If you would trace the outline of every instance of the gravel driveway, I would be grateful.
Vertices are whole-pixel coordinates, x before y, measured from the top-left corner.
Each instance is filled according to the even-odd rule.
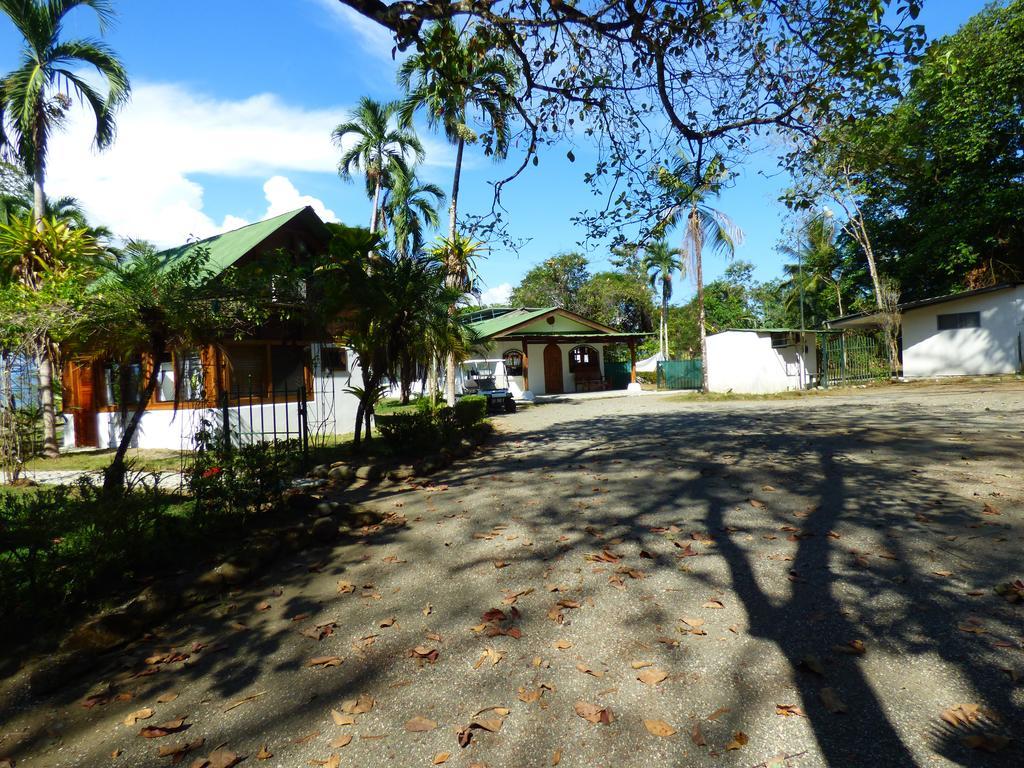
[[[191,613],[108,659],[89,678],[51,698],[0,717],[0,752],[23,766],[170,766],[158,748],[203,743],[182,759],[185,766],[225,744],[249,765],[286,766],[768,766],[1019,766],[1024,764],[1024,604],[1011,605],[993,592],[995,585],[1024,577],[1024,386],[1012,383],[989,388],[979,385],[910,386],[780,401],[708,402],[676,397],[593,399],[535,406],[500,420],[501,436],[479,457],[433,478],[428,487],[382,486],[368,503],[406,516],[406,526],[362,543],[304,552],[282,562],[261,581]],[[139,730],[183,717],[185,730],[149,740]],[[155,713],[128,726],[125,717],[146,707]],[[104,702],[84,708],[87,695],[100,692]]]

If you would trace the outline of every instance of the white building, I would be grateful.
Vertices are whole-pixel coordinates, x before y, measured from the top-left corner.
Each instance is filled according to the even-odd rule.
[[[571,393],[604,389],[609,386],[605,364],[605,353],[607,344],[627,344],[631,357],[630,386],[639,387],[635,382],[635,348],[646,336],[641,333],[625,333],[557,307],[540,308],[489,308],[472,313],[466,321],[476,338],[478,349],[483,356],[500,361],[499,378],[507,375],[509,389],[515,399],[529,401],[536,395]]]
[[[1024,284],[1005,283],[990,287],[901,304],[902,364],[905,378],[924,378],[948,376],[1013,374],[1024,370]],[[872,313],[860,313],[829,322],[831,328],[850,329],[878,327],[878,316]]]
[[[817,335],[813,332],[785,329],[732,329],[707,336],[708,388],[712,392],[751,394],[761,394],[806,389],[816,384],[817,370]]]

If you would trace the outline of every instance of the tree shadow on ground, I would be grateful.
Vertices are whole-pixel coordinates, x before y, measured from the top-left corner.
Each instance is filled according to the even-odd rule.
[[[624,653],[656,655],[689,685],[679,694],[695,708],[724,707],[729,728],[752,727],[774,704],[756,679],[768,656],[780,656],[779,686],[794,685],[818,753],[799,765],[924,766],[935,752],[959,765],[1020,765],[1021,688],[1002,670],[1020,650],[1020,609],[994,598],[991,586],[1019,575],[1021,514],[983,515],[982,503],[957,486],[972,449],[946,439],[966,415],[905,408],[895,425],[888,410],[823,405],[615,415],[584,421],[569,418],[543,429],[506,433],[477,458],[431,479],[432,489],[383,486],[357,492],[368,503],[408,516],[411,527],[386,530],[337,548],[306,551],[283,559],[258,582],[188,614],[107,660],[85,681],[31,707],[76,712],[60,729],[46,717],[20,732],[6,752],[20,758],[85,739],[96,726],[94,712],[115,720],[170,689],[182,694],[172,711],[197,715],[191,733],[206,736],[208,743],[252,744],[258,734],[325,732],[324,717],[342,700],[367,690],[386,703],[361,718],[363,734],[396,764],[418,763],[405,750],[431,750],[396,733],[396,726],[412,715],[431,715],[449,729],[480,707],[507,702],[512,684],[536,685],[555,671],[530,668],[523,642],[468,632],[486,609],[502,605],[498,586],[536,589],[519,602],[524,639],[554,637],[587,626],[585,613],[568,611],[568,625],[556,625],[544,615],[560,595],[544,588],[565,583],[573,600],[622,607],[614,631]],[[528,707],[499,734],[483,734],[469,750],[495,765],[533,764],[563,744],[549,714]],[[958,730],[942,730],[939,712],[962,702],[944,693],[953,684],[999,715],[1015,741],[993,756],[964,747]],[[737,651],[707,649],[713,638],[681,634],[675,623],[694,612],[709,593],[742,607],[737,633],[745,638]],[[994,416],[981,418],[986,461],[1011,469],[1019,466],[1019,451]],[[475,658],[488,643],[508,653],[505,667],[442,676],[444,665]],[[636,748],[612,740],[621,730],[584,726],[593,750],[627,761],[637,758]],[[104,704],[84,713],[78,704],[101,681],[115,681],[111,693],[133,691],[133,701]],[[408,657],[409,647],[433,631],[442,635],[437,668]],[[724,755],[693,749],[662,758],[661,764],[721,765]],[[126,731],[118,736],[133,766],[162,765],[158,759]],[[558,716],[570,721],[572,699],[594,695],[571,679],[559,684]],[[537,541],[530,546],[495,549],[502,525],[519,526]],[[153,665],[145,659],[173,650],[190,654],[189,661]],[[448,544],[460,554],[439,572],[427,567]],[[845,715],[829,712],[820,694],[827,686],[847,708]],[[338,668],[309,667],[310,658],[332,654],[345,657]],[[731,671],[718,684],[694,668],[710,663]],[[404,694],[424,674],[432,681],[428,699]],[[420,614],[426,602],[444,593],[443,615]],[[402,581],[402,566],[392,556],[432,575]],[[332,622],[332,633],[317,641],[299,633]],[[338,593],[333,582],[361,573],[350,594]],[[863,657],[835,651],[853,640],[866,643]],[[298,757],[304,745],[280,743],[279,758]],[[622,558],[612,563],[582,559],[606,550]],[[728,752],[728,764],[752,765],[749,754]],[[638,581],[614,571],[627,564],[648,577]],[[95,760],[111,751],[94,745],[81,751]],[[819,658],[822,675],[806,669],[809,654]],[[446,531],[441,541],[425,535],[430,525]],[[254,694],[259,702],[223,708]],[[679,645],[659,645],[655,638],[666,634]],[[494,542],[475,538],[495,530]]]

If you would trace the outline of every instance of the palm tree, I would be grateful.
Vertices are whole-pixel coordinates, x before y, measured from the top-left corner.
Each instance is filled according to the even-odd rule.
[[[73,95],[90,108],[95,119],[94,143],[99,150],[112,144],[116,127],[114,116],[118,108],[126,102],[130,93],[130,84],[124,67],[112,50],[100,41],[87,38],[63,40],[61,35],[67,14],[79,6],[92,8],[99,20],[101,33],[114,16],[111,4],[105,0],[0,0],[0,11],[9,18],[24,39],[19,66],[0,81],[0,149],[14,155],[33,179],[33,209],[37,227],[42,228],[46,212],[45,179],[50,135],[64,123]],[[38,375],[43,419],[44,453],[48,456],[58,455],[53,388],[53,366],[50,354],[41,354]],[[105,94],[92,85],[79,70],[83,67],[93,68],[105,83]],[[49,349],[51,345],[40,339],[40,349]]]
[[[484,244],[480,241],[476,241],[460,233],[456,232],[452,237],[440,238],[435,246],[430,250],[430,255],[445,267],[447,278],[447,285],[455,291],[454,295],[464,297],[469,294],[478,294],[475,260],[483,252]],[[446,360],[446,401],[449,392],[454,401],[454,390],[456,350],[440,342],[432,345],[429,360],[429,388],[432,398],[437,390],[437,368],[434,361]],[[455,318],[457,306],[454,300],[449,308],[449,315]]]
[[[506,57],[495,53],[487,40],[474,36],[465,39],[451,19],[445,19],[430,26],[425,33],[420,51],[406,59],[399,71],[398,81],[408,94],[402,104],[402,118],[409,124],[416,110],[425,109],[431,128],[442,127],[447,139],[457,149],[449,209],[448,240],[455,239],[461,174],[465,145],[480,139],[468,123],[474,118],[485,127],[485,152],[498,161],[507,156],[510,140],[509,128],[519,82],[518,71]],[[454,404],[455,356],[449,355],[446,361],[447,380],[446,397],[448,404]],[[449,273],[454,274],[455,264],[449,264]]]
[[[445,194],[437,184],[421,182],[417,177],[413,169],[397,168],[390,179],[391,184],[383,208],[383,214],[393,230],[394,244],[399,257],[418,254],[422,249],[424,241],[424,231],[425,227],[436,228],[439,224],[438,207],[444,202]]]
[[[663,191],[668,204],[654,228],[654,233],[659,236],[685,218],[686,226],[682,249],[687,271],[694,275],[697,291],[698,321],[702,366],[702,391],[708,392],[708,373],[702,256],[705,245],[731,259],[734,254],[736,245],[742,241],[742,232],[726,214],[709,206],[706,201],[720,193],[727,175],[724,164],[718,155],[703,167],[700,162],[692,162],[682,153],[672,169],[662,167],[657,170],[657,182]]]
[[[642,263],[644,271],[648,273],[650,287],[656,289],[659,281],[661,285],[661,302],[659,344],[661,357],[666,360],[669,354],[668,343],[668,304],[672,296],[673,290],[672,276],[674,271],[681,268],[680,251],[671,248],[666,240],[660,239],[649,244],[645,249],[645,253]]]
[[[419,163],[426,157],[422,146],[412,129],[397,124],[398,104],[394,102],[382,103],[363,96],[350,120],[338,125],[332,133],[332,139],[343,151],[338,167],[341,178],[349,182],[357,172],[362,172],[366,178],[368,196],[372,199],[370,233],[377,231],[380,212],[382,191],[388,184],[392,174],[407,172],[410,155]],[[350,137],[355,137],[355,143],[346,150],[344,146]]]
[[[834,290],[838,315],[842,316],[844,312],[840,280],[837,274],[842,264],[839,252],[835,242],[835,226],[832,219],[821,214],[807,220],[801,228],[802,239],[797,246],[781,245],[779,251],[797,261],[783,266],[788,279],[784,285],[790,295],[787,305],[798,299],[801,303],[801,326],[805,324],[803,309],[803,299],[806,293],[817,293],[827,286]]]

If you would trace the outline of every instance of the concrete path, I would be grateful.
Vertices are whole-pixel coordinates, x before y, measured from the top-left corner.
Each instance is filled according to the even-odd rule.
[[[659,398],[581,400],[536,406],[500,420],[503,437],[480,457],[420,488],[381,488],[370,503],[407,517],[407,526],[360,544],[303,553],[280,564],[259,583],[178,618],[145,641],[112,655],[86,679],[55,696],[0,715],[0,757],[13,756],[19,768],[118,765],[143,768],[173,764],[160,750],[195,745],[183,766],[221,746],[249,757],[244,765],[299,766],[742,766],[804,767],[1017,766],[1024,764],[1024,609],[993,594],[994,585],[1024,576],[1024,387],[905,387],[788,401],[731,403]],[[159,738],[143,738],[140,729],[183,719],[179,731]],[[153,715],[127,726],[137,711]]]

